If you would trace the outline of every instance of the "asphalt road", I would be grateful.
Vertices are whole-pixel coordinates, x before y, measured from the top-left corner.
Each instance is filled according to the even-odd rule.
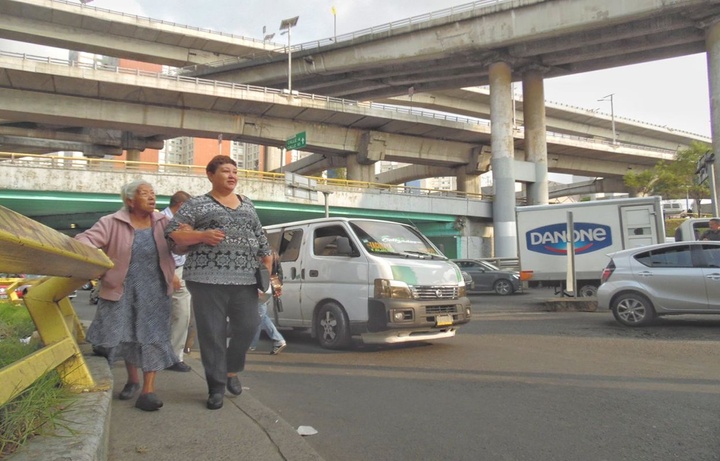
[[[279,356],[269,356],[270,342],[266,340],[250,356],[241,380],[250,393],[294,426],[311,426],[319,432],[306,438],[313,448],[327,460],[658,460],[720,460],[720,390],[718,372],[720,317],[683,316],[663,319],[655,326],[633,330],[617,324],[610,313],[545,313],[542,300],[553,295],[550,290],[532,290],[505,298],[492,294],[473,297],[473,322],[462,327],[455,338],[429,343],[384,347],[367,347],[357,342],[351,351],[323,351],[307,334],[284,330],[289,345]],[[82,318],[95,311],[82,291],[74,303]]]
[[[294,426],[309,425],[319,432],[307,441],[327,460],[700,460],[720,459],[720,391],[718,371],[720,317],[663,319],[657,326],[634,330],[617,325],[610,313],[544,313],[542,300],[553,292],[533,290],[506,298],[493,295],[473,297],[474,319],[452,339],[410,346],[368,347],[358,345],[351,351],[325,351],[303,334],[287,332],[288,347],[280,356],[267,355],[270,345],[266,340],[250,357],[243,383],[252,394]]]

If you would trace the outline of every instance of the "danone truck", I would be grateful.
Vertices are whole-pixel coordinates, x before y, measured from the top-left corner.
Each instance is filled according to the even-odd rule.
[[[644,197],[639,198],[614,199],[546,205],[522,206],[516,208],[516,215],[519,259],[523,278],[527,280],[530,286],[554,286],[557,293],[573,292],[576,286],[578,296],[596,296],[601,274],[608,261],[607,254],[623,249],[664,242],[665,236],[661,197]],[[572,225],[573,239],[568,238],[569,221]],[[569,249],[568,240],[573,242],[574,254]]]

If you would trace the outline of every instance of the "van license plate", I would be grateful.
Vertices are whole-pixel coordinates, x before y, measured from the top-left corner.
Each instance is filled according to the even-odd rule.
[[[445,326],[452,325],[453,323],[453,319],[452,315],[438,315],[436,318],[436,326]]]

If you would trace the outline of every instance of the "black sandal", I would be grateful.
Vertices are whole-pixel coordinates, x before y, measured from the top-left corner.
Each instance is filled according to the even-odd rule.
[[[139,383],[126,383],[123,389],[118,396],[119,400],[128,400],[132,398],[140,388]]]

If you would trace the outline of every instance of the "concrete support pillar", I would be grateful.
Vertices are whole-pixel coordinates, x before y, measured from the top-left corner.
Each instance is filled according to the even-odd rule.
[[[511,80],[512,75],[510,66],[504,62],[498,62],[490,65],[489,72],[491,118],[491,140],[493,187],[494,198],[493,209],[494,234],[495,238],[494,245],[495,257],[517,257],[515,210],[515,183],[513,171],[514,151],[512,124],[513,118]]]
[[[706,40],[710,102],[711,124],[713,152],[715,153],[714,168],[714,177],[708,179],[712,182],[711,187],[713,206],[713,215],[718,217],[719,200],[718,187],[720,187],[720,20],[709,26],[706,31]],[[712,187],[713,182],[716,187]]]
[[[375,164],[360,164],[356,156],[351,155],[347,157],[347,179],[350,180],[357,181],[374,182],[375,178]]]
[[[141,151],[137,149],[127,149],[126,151],[126,155],[127,161],[137,162],[141,161],[140,154],[141,156]]]
[[[543,75],[541,71],[533,69],[525,72],[523,76],[523,106],[526,160],[534,163],[536,179],[534,183],[527,183],[527,205],[547,204],[549,200],[546,131],[546,119],[544,95],[544,86]]]
[[[456,180],[457,178],[457,190],[461,192],[465,192],[475,194],[481,194],[481,187],[480,176],[476,174],[469,174],[464,167],[457,168]]]
[[[279,170],[282,166],[282,157],[284,154],[284,149],[279,148],[272,146],[266,146],[265,153],[265,171],[270,171]]]

